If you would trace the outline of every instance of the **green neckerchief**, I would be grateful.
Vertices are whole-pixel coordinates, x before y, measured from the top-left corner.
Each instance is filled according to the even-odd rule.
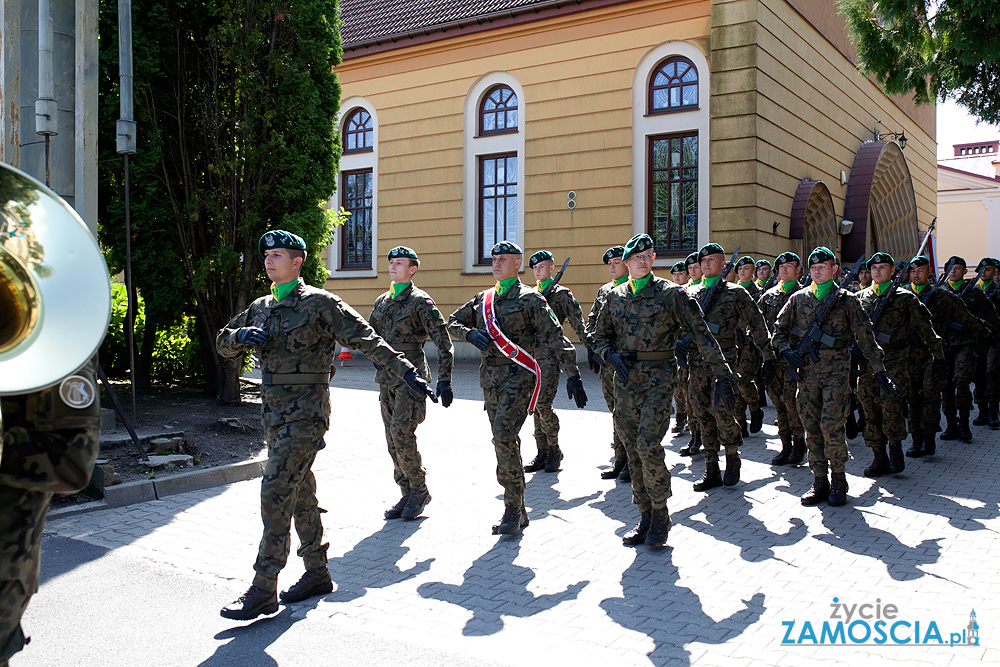
[[[877,296],[881,296],[888,288],[892,283],[892,281],[887,281],[880,284],[873,284],[873,289]]]
[[[922,293],[927,287],[929,283],[926,283],[919,285],[911,283],[910,285],[913,291],[918,295]]]
[[[993,278],[987,281],[980,279],[978,285],[983,291],[987,291],[989,289],[993,286]]]
[[[824,299],[835,286],[835,281],[832,279],[821,284],[813,282],[812,287],[812,294],[819,300]]]
[[[511,278],[505,279],[498,282],[495,287],[496,289],[497,295],[501,295],[519,281],[517,276]]]
[[[756,282],[759,287],[763,287],[767,283],[767,279],[757,279]]]
[[[637,293],[645,287],[649,283],[653,276],[652,271],[643,278],[636,280],[629,278],[629,284],[631,291],[633,295]]]
[[[703,277],[701,281],[702,285],[709,288],[713,286],[720,278],[720,276],[714,276],[710,277]]]
[[[738,284],[743,287],[747,290],[749,291],[751,286],[755,284],[754,281],[746,282],[742,282],[741,280]]]
[[[413,283],[409,282],[403,283],[398,283],[392,282],[390,285],[391,298],[395,299],[397,297],[408,287]]]
[[[961,280],[955,281],[947,280],[948,285],[954,290],[958,291],[962,290],[966,282],[964,279],[959,279]]]
[[[536,281],[538,288],[539,292],[542,292],[553,283],[554,279],[550,278],[543,281]]]
[[[793,286],[798,288],[798,281],[794,279],[790,281],[781,281],[781,288],[782,292],[787,293],[792,291]]]
[[[613,280],[613,285],[616,287],[629,280],[629,276],[627,274],[625,275],[620,277]]]
[[[704,278],[700,278],[698,279],[692,279],[689,281],[689,285],[693,287],[702,284]]]
[[[271,288],[271,292],[275,300],[280,302],[286,297],[300,284],[304,284],[304,281],[300,278],[296,279],[296,280],[279,285],[272,284]]]

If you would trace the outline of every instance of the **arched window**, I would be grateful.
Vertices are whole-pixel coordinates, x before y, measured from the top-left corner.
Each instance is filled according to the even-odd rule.
[[[697,108],[699,104],[697,69],[691,61],[681,56],[671,56],[659,64],[649,81],[648,113],[660,113]]]
[[[369,151],[373,150],[373,127],[371,115],[364,108],[359,108],[351,113],[344,124],[343,137],[343,152],[348,153]]]
[[[479,113],[479,136],[486,135],[518,132],[518,98],[512,89],[505,85],[498,85],[491,89],[483,96]]]

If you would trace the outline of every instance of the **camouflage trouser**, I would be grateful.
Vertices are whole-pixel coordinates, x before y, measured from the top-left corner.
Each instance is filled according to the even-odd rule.
[[[714,375],[708,367],[692,364],[689,370],[689,388],[688,395],[689,407],[688,420],[694,420],[701,434],[703,450],[706,461],[717,461],[720,446],[724,446],[726,454],[735,454],[742,443],[741,429],[732,413],[716,406],[713,399],[714,387]]]
[[[931,436],[940,431],[940,415],[941,393],[935,389],[935,380],[932,367],[932,357],[926,350],[921,353],[912,353],[907,361],[908,367],[908,374],[910,378],[908,399],[909,407],[909,430],[915,440],[921,439],[927,435]]]
[[[971,411],[973,404],[970,386],[974,376],[976,358],[975,345],[962,345],[960,346],[945,346],[945,357],[948,368],[949,380],[942,397],[943,411],[946,417],[955,418],[956,410],[966,412]]]
[[[558,389],[560,374],[558,363],[553,359],[537,359],[541,370],[541,385],[533,416],[534,426],[534,436],[539,453],[558,447],[559,420],[553,409],[552,405]]]
[[[864,438],[867,445],[871,447],[892,443],[901,443],[907,436],[906,421],[904,416],[905,398],[910,394],[910,383],[906,358],[898,355],[894,357],[887,356],[885,360],[886,373],[900,391],[900,396],[881,390],[869,369],[860,376],[858,382],[857,396],[865,417]]]
[[[775,362],[774,374],[766,388],[767,392],[776,411],[778,434],[799,438],[804,437],[804,432],[796,404],[796,396],[797,384],[787,372],[787,363],[784,359],[779,357]]]
[[[742,415],[748,405],[751,412],[759,410],[759,390],[756,382],[756,378],[761,368],[763,357],[760,351],[752,343],[739,348],[738,361],[735,369],[738,376],[738,387],[736,405],[736,415]]]
[[[328,544],[322,542],[323,532],[320,516],[325,510],[319,508],[316,497],[316,483],[311,467],[318,451],[324,446],[323,437],[328,427],[324,422],[316,420],[299,420],[267,427],[268,457],[261,484],[261,514],[264,528],[254,569],[257,573],[252,583],[260,589],[271,591],[276,589],[278,574],[286,563],[290,550],[290,531],[293,518],[300,543],[297,555],[302,557],[306,570],[316,570],[326,566]]]
[[[615,395],[614,391],[615,379],[615,375],[613,370],[608,364],[602,365],[600,376],[603,395],[607,405],[612,414],[612,418],[614,421],[615,401]],[[612,444],[616,461],[625,460],[627,456],[625,448],[617,429],[613,425],[613,442]]]
[[[417,446],[415,431],[426,415],[426,398],[415,399],[405,384],[390,386],[380,385],[380,402],[382,419],[384,424],[388,449],[394,466],[394,479],[405,497],[411,490],[423,490],[425,486],[425,472]]]
[[[483,387],[485,406],[492,426],[493,442],[497,459],[497,480],[504,489],[504,504],[523,508],[525,481],[520,449],[521,442],[518,434],[527,417],[527,410],[534,387],[535,380],[534,375],[526,371],[520,371],[509,374],[495,386]]]
[[[670,425],[671,403],[676,374],[669,367],[631,368],[627,383],[616,379],[614,418],[615,427],[626,450],[633,494],[633,501],[642,513],[653,509],[663,509],[671,495],[670,474],[666,467],[662,441]],[[645,365],[649,362],[639,362]]]
[[[678,368],[677,374],[677,378],[674,389],[674,398],[675,412],[679,414],[688,415],[688,393],[689,369]]]
[[[826,474],[828,461],[832,472],[843,472],[848,458],[848,454],[845,430],[846,412],[849,399],[849,369],[846,363],[843,368],[832,371],[816,371],[809,365],[800,370],[800,380],[797,387],[796,404],[805,433],[809,465],[813,472]]]
[[[974,378],[975,388],[974,397],[976,404],[981,406],[988,403],[1000,401],[1000,352],[996,344],[985,345],[985,341],[979,349]]]
[[[0,581],[0,666],[6,666],[9,658],[22,649],[25,643],[25,638],[20,625],[20,620],[28,604],[32,594],[22,581],[14,580],[12,581]]]

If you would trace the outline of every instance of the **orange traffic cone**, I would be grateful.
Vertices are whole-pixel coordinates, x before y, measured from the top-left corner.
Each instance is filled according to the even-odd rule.
[[[345,363],[353,358],[349,348],[343,347],[340,353],[337,358],[341,363],[339,364],[343,367],[347,364]]]

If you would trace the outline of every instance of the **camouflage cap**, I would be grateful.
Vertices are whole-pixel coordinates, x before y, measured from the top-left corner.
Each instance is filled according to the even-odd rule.
[[[837,264],[839,264],[835,254],[828,248],[824,246],[821,246],[816,248],[809,254],[807,262],[810,267],[814,264],[832,260]]]
[[[964,259],[958,256],[952,256],[945,264],[958,264],[964,266],[962,267],[967,267],[967,263]]]
[[[495,244],[491,251],[491,255],[494,256],[508,254],[515,254],[519,255],[523,253],[522,249],[515,243],[510,241],[502,241]]]
[[[611,259],[618,257],[619,258],[623,256],[625,248],[621,245],[617,245],[610,248],[605,252],[602,259],[605,264],[609,264]]]
[[[739,258],[735,264],[735,269],[745,265],[755,265],[754,259],[750,256],[744,256]]]
[[[997,261],[993,258],[988,257],[984,257],[979,263],[976,268],[977,272],[981,270],[984,266],[990,266],[996,268],[997,266]]]
[[[724,248],[720,245],[716,243],[708,243],[701,248],[698,252],[698,257],[699,261],[703,258],[713,254],[725,254]]]
[[[629,259],[632,255],[646,250],[653,249],[654,245],[651,237],[647,234],[638,234],[631,238],[624,247],[622,259],[625,260]]]
[[[774,262],[774,267],[776,270],[778,266],[785,263],[796,262],[801,265],[800,257],[795,252],[787,251],[778,255]]]
[[[670,269],[671,273],[678,273],[687,271],[687,265],[685,261],[681,260],[672,265]]]
[[[883,252],[877,252],[872,255],[872,257],[868,260],[867,265],[869,268],[875,264],[895,264],[895,260],[889,253]]]
[[[266,250],[281,248],[299,250],[305,251],[307,248],[304,240],[299,235],[282,230],[271,230],[261,236],[258,243],[258,252],[263,259]]]
[[[533,268],[537,264],[543,261],[549,260],[553,260],[553,256],[551,252],[547,250],[540,250],[531,255],[528,262],[529,268]]]
[[[698,252],[694,252],[689,254],[684,261],[686,265],[699,264]]]
[[[761,259],[763,260],[757,260],[755,264],[755,268],[759,268],[765,266],[771,267],[771,263],[767,260]]]
[[[910,260],[911,267],[917,267],[929,265],[929,258],[924,255],[917,255]]]
[[[415,260],[419,259],[417,255],[411,248],[404,246],[397,246],[389,251],[387,255],[387,259],[392,260],[392,259],[405,258]]]

